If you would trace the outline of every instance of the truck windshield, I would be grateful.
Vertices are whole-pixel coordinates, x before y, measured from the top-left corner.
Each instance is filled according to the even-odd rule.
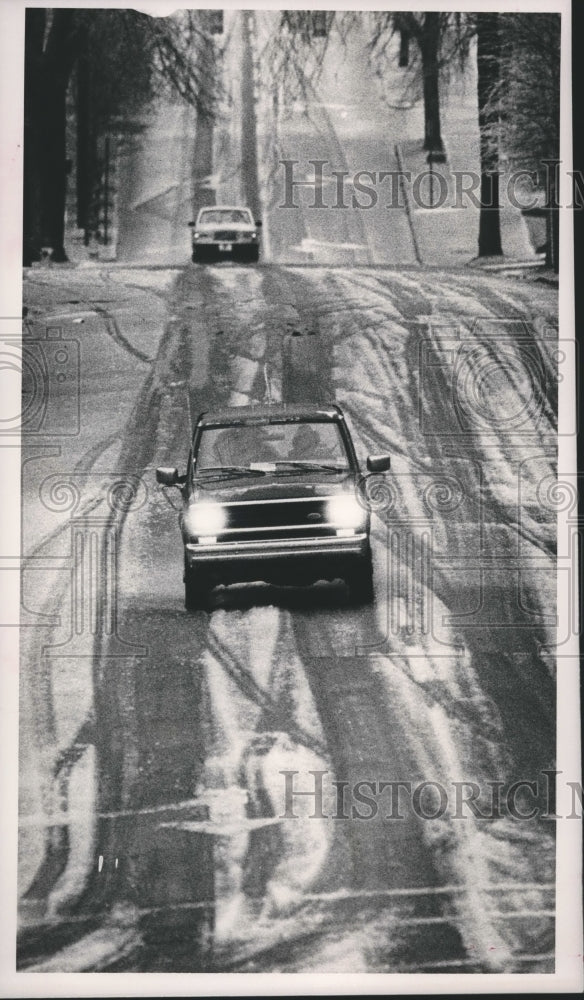
[[[338,425],[333,422],[308,422],[298,423],[286,422],[235,426],[203,429],[199,442],[196,458],[196,471],[200,472],[230,467],[249,468],[274,465],[277,472],[279,462],[284,466],[307,467],[318,465],[330,467],[331,471],[349,471],[349,464],[346,450]]]

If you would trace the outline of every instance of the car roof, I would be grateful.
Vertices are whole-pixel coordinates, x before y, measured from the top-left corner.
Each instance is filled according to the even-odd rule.
[[[289,420],[290,422],[329,421],[337,420],[342,417],[342,412],[336,404],[318,406],[306,404],[279,403],[266,405],[229,407],[204,412],[198,417],[197,425],[206,427],[228,425],[233,424],[240,425],[248,423],[253,424],[257,422],[280,422]]]

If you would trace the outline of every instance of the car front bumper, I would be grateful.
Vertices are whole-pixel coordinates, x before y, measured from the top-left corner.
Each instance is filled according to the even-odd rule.
[[[226,580],[260,579],[285,581],[289,578],[293,581],[300,573],[309,578],[333,578],[338,575],[351,563],[366,556],[369,550],[369,537],[367,532],[360,532],[350,536],[316,537],[253,541],[220,542],[213,544],[185,543],[186,562],[189,568],[204,567],[205,571]]]
[[[243,253],[259,249],[259,241],[254,238],[243,237],[236,240],[224,241],[220,241],[212,239],[200,239],[192,243],[192,251],[200,254],[211,253],[219,255]]]
[[[315,557],[363,555],[367,545],[368,535],[364,532],[346,537],[341,536],[294,539],[285,539],[245,542],[221,542],[213,544],[187,543],[185,547],[189,565],[199,562],[221,561],[223,560],[270,559],[282,557]]]

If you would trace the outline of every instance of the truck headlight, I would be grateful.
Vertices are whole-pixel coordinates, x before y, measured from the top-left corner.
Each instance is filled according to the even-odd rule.
[[[330,523],[343,528],[356,528],[362,525],[365,519],[365,512],[359,504],[354,495],[348,494],[342,494],[329,500],[327,506],[327,516]]]
[[[184,518],[184,525],[188,533],[199,536],[217,536],[225,526],[227,519],[223,508],[215,504],[205,503],[201,503],[190,507]]]

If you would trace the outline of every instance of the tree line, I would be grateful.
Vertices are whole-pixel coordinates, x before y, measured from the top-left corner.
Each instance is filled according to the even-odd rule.
[[[112,127],[122,132],[130,127],[133,114],[159,93],[166,90],[181,97],[204,114],[213,115],[215,98],[214,75],[211,69],[213,22],[206,11],[183,11],[171,17],[157,18],[129,9],[27,8],[25,14],[24,162],[23,253],[25,266],[40,258],[43,247],[50,248],[53,261],[66,261],[64,235],[67,174],[73,165],[67,161],[67,129],[70,118],[74,121],[76,154],[77,220],[79,227],[87,230],[92,225],[92,202],[103,166],[99,153],[99,141]],[[74,103],[74,113],[68,115],[68,101]]]
[[[477,116],[480,139],[480,214],[477,256],[499,256],[502,252],[500,224],[499,180],[502,164],[531,174],[536,186],[545,188],[541,210],[547,221],[546,262],[558,270],[558,218],[555,163],[559,160],[561,16],[555,13],[399,11],[384,10],[362,15],[351,12],[326,12],[326,22],[315,31],[314,12],[284,11],[281,16],[281,34],[275,45],[277,70],[302,92],[305,64],[309,65],[313,78],[318,75],[332,32],[344,40],[356,26],[365,31],[371,63],[382,84],[389,79],[389,64],[396,59],[403,70],[404,91],[414,101],[423,100],[424,118],[423,148],[435,163],[446,161],[442,134],[441,89],[453,72],[463,73],[476,51],[477,81]],[[386,93],[389,103],[399,95]]]
[[[310,74],[318,74],[332,31],[344,38],[357,26],[367,25],[369,54],[382,80],[397,49],[405,81],[424,105],[424,148],[436,162],[445,159],[440,106],[441,87],[451,72],[464,72],[475,46],[477,63],[477,113],[480,136],[481,198],[478,256],[500,255],[499,178],[501,161],[545,177],[548,220],[546,247],[548,263],[558,269],[558,214],[556,206],[555,170],[542,167],[559,157],[560,50],[560,14],[375,11],[367,15],[351,12],[282,10],[279,31],[273,40],[274,62],[278,75],[301,88]],[[67,101],[75,100],[77,224],[87,231],[91,222],[92,202],[102,167],[98,150],[99,138],[114,126],[123,132],[135,111],[163,90],[179,95],[205,115],[213,115],[217,95],[213,61],[213,40],[218,11],[182,11],[170,17],[156,18],[128,9],[26,8],[25,47],[24,196],[24,264],[39,259],[43,247],[51,247],[53,260],[65,260],[64,225],[68,164],[66,155]]]

